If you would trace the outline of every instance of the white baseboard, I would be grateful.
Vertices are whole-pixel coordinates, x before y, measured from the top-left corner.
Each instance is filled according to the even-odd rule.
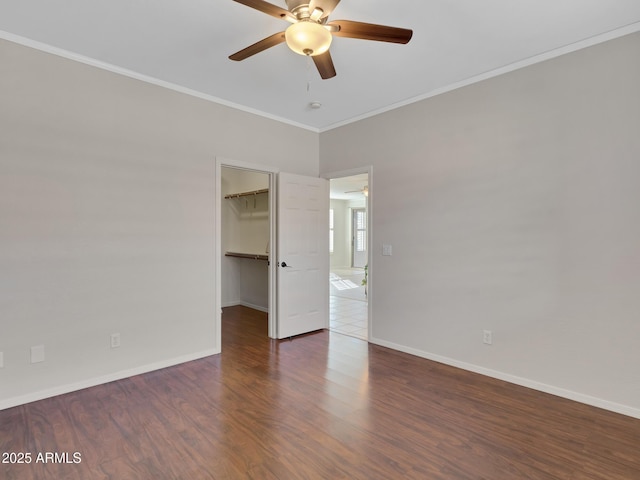
[[[16,397],[0,400],[0,410],[2,410],[52,397],[69,393],[91,387],[134,376],[196,360],[214,355],[219,354],[220,350],[211,349],[203,351],[173,358],[114,373],[48,389]]]
[[[232,300],[230,301],[226,301],[222,302],[222,308],[230,307],[235,306],[241,305],[241,304],[240,300]]]
[[[268,307],[265,307],[253,304],[246,302],[240,302],[239,304],[246,307],[263,312],[268,313],[269,311]]]
[[[370,338],[368,342],[378,345],[396,350],[430,360],[504,381],[585,404],[628,416],[640,419],[640,409],[635,408],[554,386],[550,385],[472,364],[460,361],[450,358],[375,338]]]
[[[268,307],[266,307],[242,301],[236,301],[232,302],[228,302],[224,304],[223,303],[223,308],[227,307],[238,306],[242,306],[267,313],[269,313],[269,311]]]

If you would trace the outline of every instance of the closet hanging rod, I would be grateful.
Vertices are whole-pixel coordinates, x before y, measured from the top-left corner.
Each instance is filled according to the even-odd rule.
[[[258,260],[269,260],[269,256],[268,255],[258,254],[251,254],[227,251],[226,253],[225,251],[225,256],[235,257],[240,258],[244,258]]]
[[[247,192],[237,193],[225,195],[225,199],[239,198],[242,197],[247,196],[251,196],[269,192],[269,191],[268,187],[267,189],[263,189]]]

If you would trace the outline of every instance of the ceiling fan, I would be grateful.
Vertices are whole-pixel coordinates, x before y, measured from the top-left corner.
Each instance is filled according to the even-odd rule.
[[[352,193],[360,193],[364,195],[364,196],[368,196],[368,185],[366,185],[361,189],[349,191],[344,192],[345,194]]]
[[[250,7],[277,18],[285,20],[292,24],[285,31],[274,34],[228,57],[232,60],[240,61],[286,41],[290,49],[299,54],[310,56],[313,60],[323,80],[334,77],[336,73],[329,49],[333,36],[354,38],[404,44],[409,42],[413,34],[412,30],[387,26],[344,20],[328,21],[328,17],[339,4],[340,0],[286,0],[288,11],[263,0],[233,0],[239,3]]]

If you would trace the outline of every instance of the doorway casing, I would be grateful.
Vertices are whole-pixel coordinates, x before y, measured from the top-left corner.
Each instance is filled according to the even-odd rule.
[[[222,188],[221,179],[223,167],[242,169],[268,175],[269,179],[269,242],[271,246],[269,255],[268,276],[268,301],[268,334],[270,338],[278,339],[277,308],[277,272],[276,267],[277,253],[277,197],[276,192],[278,175],[282,171],[275,167],[234,160],[222,157],[216,157],[215,188],[214,194],[215,206],[215,242],[214,251],[216,260],[215,287],[216,316],[215,320],[216,342],[216,350],[220,353],[222,345],[221,339],[222,333],[222,261],[222,224],[221,220],[222,206]],[[319,177],[327,180],[364,173],[368,174],[369,180],[369,195],[367,199],[367,208],[369,220],[373,218],[371,212],[372,172],[372,167],[363,167],[363,168],[337,172],[332,172]],[[371,326],[371,303],[368,302],[368,316],[369,330]],[[367,249],[371,252],[371,229],[367,239]],[[330,264],[328,247],[326,253],[326,264]],[[369,273],[372,270],[371,258],[369,258]],[[372,292],[370,284],[367,291]]]
[[[277,332],[276,313],[275,309],[276,303],[276,272],[274,265],[276,238],[276,203],[275,194],[276,176],[279,171],[277,168],[228,159],[216,156],[215,203],[215,254],[216,262],[215,285],[215,301],[217,306],[215,326],[216,332],[216,350],[221,351],[222,280],[222,224],[221,219],[222,215],[222,189],[221,180],[223,167],[239,169],[265,174],[269,176],[269,241],[270,249],[268,267],[268,334],[270,338],[277,338]]]
[[[368,267],[367,290],[367,319],[368,317],[367,326],[368,337],[371,338],[373,319],[373,310],[372,305],[374,286],[372,280],[373,276],[372,274],[375,268],[374,263],[374,258],[372,254],[373,238],[373,204],[372,200],[374,188],[373,175],[373,165],[345,170],[321,173],[321,177],[330,180],[364,174],[368,174],[368,194],[366,198],[367,224],[367,233],[366,244],[368,259],[367,263]],[[328,250],[326,255],[329,256]]]

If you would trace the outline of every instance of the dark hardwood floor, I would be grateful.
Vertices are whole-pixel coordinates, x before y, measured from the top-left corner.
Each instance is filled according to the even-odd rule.
[[[372,345],[361,340],[324,331],[278,342],[268,339],[266,315],[240,306],[223,311],[223,354],[0,412],[0,452],[31,452],[32,464],[0,464],[0,479],[288,479],[607,479],[640,479],[640,421]],[[36,463],[37,453],[65,452],[81,454],[81,463]]]

